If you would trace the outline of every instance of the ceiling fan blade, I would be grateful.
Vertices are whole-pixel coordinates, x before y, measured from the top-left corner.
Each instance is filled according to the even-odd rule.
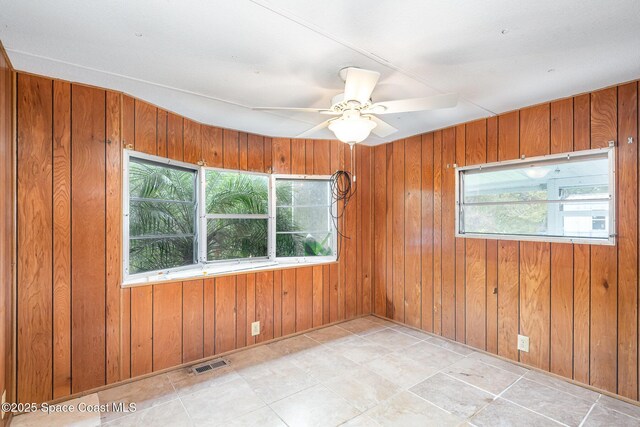
[[[383,138],[392,134],[398,131],[398,130],[386,122],[372,115],[366,115],[369,119],[376,123],[376,127],[372,129],[372,133],[379,137]]]
[[[456,107],[458,99],[458,94],[454,93],[449,94],[436,95],[430,97],[406,99],[375,103],[368,109],[371,113],[378,114],[390,114],[438,109]]]
[[[331,121],[332,120],[327,120],[323,122],[306,131],[301,134],[297,135],[296,138],[306,138],[314,135],[318,132],[328,127],[328,126]]]
[[[332,111],[328,109],[310,108],[286,107],[253,107],[252,110],[258,110],[281,111],[301,112],[308,113],[316,113],[334,115],[341,114]]]
[[[358,101],[363,105],[368,102],[381,74],[379,72],[350,67],[346,71],[344,98],[345,101],[354,100]]]

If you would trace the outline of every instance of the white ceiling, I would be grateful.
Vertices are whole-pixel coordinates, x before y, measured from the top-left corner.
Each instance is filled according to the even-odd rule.
[[[343,84],[336,73],[347,65],[380,71],[382,78],[372,97],[376,101],[425,96],[446,92],[459,92],[462,100],[455,109],[384,116],[399,132],[385,139],[370,137],[365,143],[375,144],[634,79],[640,77],[640,0],[449,0],[253,0],[104,0],[100,1],[74,0],[0,0],[0,37],[16,69],[119,90],[205,123],[273,136],[296,136],[327,117],[313,114],[254,111],[251,106],[329,107],[331,97],[340,92]]]

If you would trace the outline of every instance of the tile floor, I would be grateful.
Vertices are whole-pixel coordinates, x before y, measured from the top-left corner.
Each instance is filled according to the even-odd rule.
[[[135,413],[67,414],[45,415],[41,413],[28,414],[15,417],[11,426],[94,425],[119,426],[343,426],[535,426],[558,425],[581,426],[640,426],[640,408],[538,372],[531,371],[452,342],[369,316],[262,346],[255,347],[229,355],[231,365],[195,377],[188,369],[180,369],[76,399],[71,403],[95,405],[113,402],[136,402],[137,409]]]

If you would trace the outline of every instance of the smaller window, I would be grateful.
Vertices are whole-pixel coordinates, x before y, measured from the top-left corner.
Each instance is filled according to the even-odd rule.
[[[276,214],[275,235],[276,257],[281,258],[335,257],[336,237],[332,217],[333,208],[330,178],[305,178],[275,177],[276,199]]]
[[[269,179],[267,175],[209,169],[205,172],[205,182],[204,191],[206,203],[206,228],[207,232],[206,261],[212,261],[263,258],[268,258],[269,188]]]
[[[463,167],[456,170],[457,237],[495,238],[504,239],[615,244],[614,148],[608,148],[540,157],[536,158]]]
[[[129,275],[177,268],[196,264],[196,183],[197,171],[131,156],[128,163],[128,215],[125,215],[125,227],[128,227],[128,260],[125,264],[125,273]]]

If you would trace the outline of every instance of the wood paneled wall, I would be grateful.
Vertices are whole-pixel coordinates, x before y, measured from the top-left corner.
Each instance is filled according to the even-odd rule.
[[[13,326],[12,315],[13,261],[13,247],[14,235],[13,228],[14,220],[13,209],[14,195],[12,159],[13,159],[13,97],[13,70],[0,43],[0,395],[6,390],[8,399],[12,399]],[[0,426],[4,426],[8,417],[0,421]]]
[[[347,145],[334,141],[271,138],[203,125],[122,94],[32,75],[17,75],[18,154],[18,286],[17,393],[19,402],[42,402],[123,380],[362,314],[371,313],[371,251],[372,233],[371,148],[357,147],[358,174],[356,199],[350,204],[340,226],[350,239],[344,241],[339,263],[194,280],[121,289],[121,157],[123,145],[147,153],[194,163],[203,162],[210,166],[266,172],[301,174],[329,174],[338,169],[352,170]],[[261,321],[261,334],[252,338],[249,327],[253,321]]]
[[[638,81],[536,106],[378,146],[373,149],[374,229],[373,252],[374,312],[472,346],[633,399],[638,399],[638,154]],[[598,246],[454,238],[454,165],[466,165],[608,146],[614,140],[617,148],[617,246]],[[517,352],[517,334],[530,336],[530,352]]]

